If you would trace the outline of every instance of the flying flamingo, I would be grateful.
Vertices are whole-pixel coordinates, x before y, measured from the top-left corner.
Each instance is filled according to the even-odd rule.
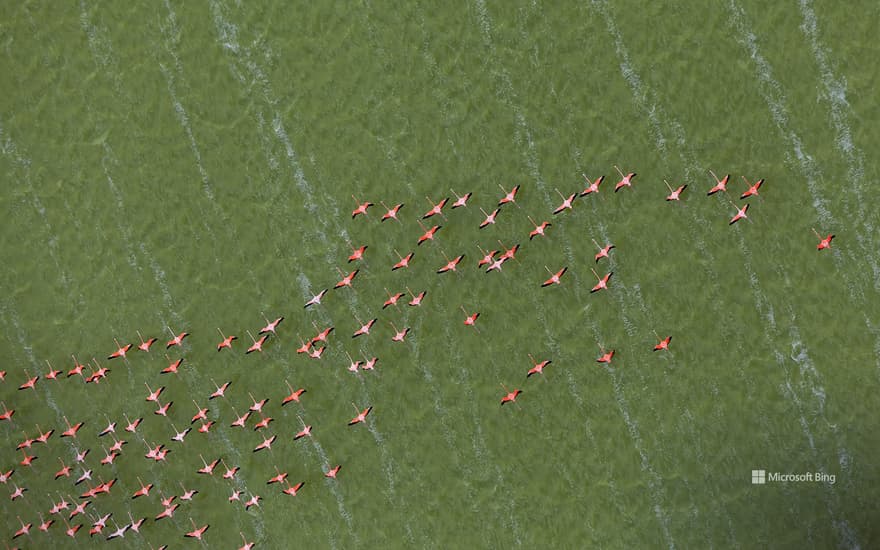
[[[669,346],[672,336],[667,336],[666,338],[660,339],[655,331],[654,335],[658,337],[659,343],[653,347],[653,351],[668,350]]]
[[[830,248],[832,239],[834,238],[834,234],[829,234],[823,239],[820,234],[814,229],[812,229],[813,232],[820,241],[817,245],[817,250],[822,250],[828,248]]]
[[[288,481],[287,487],[282,491],[283,493],[291,496],[295,496],[302,487],[305,482],[298,482],[295,486],[291,486]]]
[[[598,279],[598,283],[592,288],[590,292],[593,293],[608,288],[607,285],[610,278],[613,274],[613,272],[608,272],[605,276],[600,278],[595,270],[590,269]]]
[[[238,415],[238,414],[234,407],[232,407],[234,413],[237,417],[230,425],[230,427],[241,427],[243,428],[251,413],[250,409],[242,415]]]
[[[143,524],[147,517],[141,517],[139,520],[135,521],[133,517],[129,511],[128,513],[130,519],[129,528],[133,531],[139,533],[140,526]]]
[[[462,196],[459,196],[453,189],[452,192],[456,197],[456,200],[451,207],[453,209],[466,206],[468,201],[472,195],[471,191],[466,193]]]
[[[140,479],[141,478],[137,477],[138,483],[140,484],[140,488],[133,493],[131,499],[134,499],[145,496],[149,496],[149,492],[152,488],[154,484],[150,483],[145,485]]]
[[[466,317],[463,323],[467,326],[472,326],[476,329],[475,323],[480,314],[478,311],[472,314],[468,314],[464,307],[460,306]]]
[[[206,420],[207,416],[208,408],[200,408],[196,401],[194,399],[193,402],[197,409],[197,413],[193,416],[191,420],[191,424],[195,423],[198,420]]]
[[[367,209],[371,206],[373,206],[373,203],[366,201],[362,203],[358,203],[358,201],[353,195],[352,197],[358,205],[352,212],[352,219],[359,215],[367,216]]]
[[[311,343],[313,344],[317,342],[327,342],[328,335],[334,330],[334,326],[330,326],[319,332],[316,336],[311,339]]]
[[[166,327],[173,337],[172,340],[168,341],[166,345],[166,349],[176,345],[181,346],[184,338],[190,334],[186,332],[182,332],[175,336],[173,332],[170,327]]]
[[[41,513],[39,514],[40,518],[40,523],[38,527],[39,530],[43,532],[48,532],[48,530],[54,522],[54,519],[49,519],[48,521],[44,520],[42,515]]]
[[[18,498],[22,498],[24,496],[24,492],[29,490],[27,488],[14,485],[15,486],[15,490],[11,493],[10,500],[14,501]]]
[[[456,268],[460,261],[464,258],[464,254],[458,256],[452,260],[449,260],[444,253],[444,258],[447,259],[447,263],[435,272],[439,274],[444,273],[451,270],[451,271],[455,272]]]
[[[730,203],[736,208],[737,208],[737,212],[734,217],[730,220],[729,225],[732,225],[741,219],[748,219],[747,215],[746,213],[749,207],[749,203],[746,203],[742,208],[738,208],[734,203]]]
[[[253,452],[257,452],[264,449],[268,449],[271,450],[271,445],[277,437],[277,435],[273,435],[264,439],[262,443],[261,443],[253,449]]]
[[[585,196],[590,194],[599,192],[599,187],[603,181],[605,176],[604,175],[600,176],[595,180],[591,182],[589,178],[584,174],[582,174],[588,185],[581,193],[580,196]]]
[[[245,354],[249,354],[253,352],[262,352],[262,347],[269,335],[264,333],[259,340],[255,339],[248,329],[247,333],[252,338],[253,344],[246,350]]]
[[[158,402],[158,398],[165,388],[164,386],[160,386],[157,390],[153,391],[145,381],[145,384],[149,392],[148,396],[145,400],[149,402]]]
[[[348,263],[355,261],[361,260],[363,257],[365,251],[368,247],[368,245],[364,245],[358,248],[352,247],[352,254],[348,258]]]
[[[35,375],[34,377],[28,378],[26,382],[22,384],[17,388],[20,390],[35,389],[35,385],[40,377],[39,375]],[[29,375],[25,369],[26,376],[30,376]]]
[[[479,229],[482,229],[488,226],[496,223],[496,217],[500,211],[500,207],[493,210],[492,214],[487,214],[481,207],[480,210],[486,218],[479,224]]]
[[[604,247],[600,246],[594,239],[593,242],[598,249],[599,247],[599,252],[595,255],[595,259],[596,263],[602,258],[610,258],[609,253],[611,249],[616,247],[612,244],[608,244]]]
[[[391,324],[395,331],[395,335],[392,337],[392,341],[397,342],[403,342],[410,329],[406,327],[402,330],[398,330],[393,322],[389,324]]]
[[[130,524],[126,523],[121,527],[117,524],[116,524],[114,519],[114,523],[116,526],[116,530],[110,533],[106,538],[106,540],[111,540],[117,538],[124,538],[124,533],[130,528]]]
[[[366,362],[360,367],[364,370],[374,370],[375,365],[378,361],[378,357],[373,357]]]
[[[238,550],[253,550],[255,543],[253,542],[248,542],[244,536],[243,533],[239,532],[242,538],[243,544]]]
[[[399,211],[404,205],[404,203],[397,203],[394,207],[390,208],[382,202],[380,201],[383,207],[388,211],[382,216],[381,221],[383,222],[389,219],[393,219],[399,222],[397,216]]]
[[[285,379],[285,382],[289,389],[291,393],[282,400],[282,407],[288,403],[294,401],[299,403],[301,395],[307,391],[303,388],[301,388],[295,391],[294,391],[292,386]]]
[[[536,228],[529,233],[529,239],[532,240],[536,236],[544,236],[545,229],[553,225],[547,221],[542,222],[539,226],[529,215],[528,218],[529,220]]]
[[[557,188],[556,191],[560,196],[563,200],[560,206],[556,208],[553,212],[554,215],[558,214],[562,212],[567,209],[572,209],[572,202],[578,197],[577,193],[573,193],[566,198]]]
[[[442,225],[435,225],[430,229],[426,230],[423,224],[422,225],[420,220],[419,223],[425,233],[419,237],[417,242],[417,246],[419,246],[424,242],[428,240],[434,241],[434,236],[438,230],[442,228]]]
[[[607,352],[605,351],[604,346],[599,345],[602,355],[598,358],[597,358],[596,362],[601,363],[610,364],[615,352],[613,349]]]
[[[311,306],[321,304],[321,301],[324,295],[327,293],[328,289],[325,288],[316,295],[309,299],[304,306],[305,309]]]
[[[130,421],[124,413],[124,417],[127,423],[124,429],[128,432],[135,433],[139,424],[143,421],[142,417],[137,418],[133,421]]]
[[[716,184],[711,188],[707,194],[710,196],[720,191],[726,192],[726,187],[730,178],[730,174],[726,174],[724,178],[720,179],[710,170],[709,172],[715,180]]]
[[[101,437],[107,435],[111,433],[115,433],[115,428],[117,423],[115,422],[110,421],[105,414],[105,418],[107,418],[108,422],[108,424],[106,428],[100,432],[99,432],[98,436]]]
[[[266,483],[267,485],[271,485],[271,484],[284,482],[288,476],[288,472],[283,472],[283,473],[278,470],[277,466],[275,466],[276,476],[271,477]]]
[[[494,257],[498,252],[498,250],[485,251],[478,244],[477,246],[483,256],[478,263],[478,267],[481,267],[485,265],[490,264],[494,261]]]
[[[172,518],[175,511],[179,506],[179,503],[175,503],[165,507],[163,511],[155,517],[155,522],[165,518]]]
[[[322,346],[319,348],[314,349],[308,353],[309,357],[315,359],[320,359],[321,355],[322,355],[326,348],[326,346]]]
[[[80,422],[72,426],[70,424],[67,420],[65,415],[64,419],[68,429],[63,432],[60,437],[63,438],[67,437],[71,437],[76,438],[77,431],[84,425],[84,422]]]
[[[223,334],[222,330],[218,328],[218,332],[220,333],[223,340],[217,345],[217,351],[220,352],[225,348],[232,349],[232,342],[238,338],[234,334],[227,337]]]
[[[664,182],[669,190],[671,194],[666,197],[666,201],[680,201],[680,196],[683,191],[687,188],[687,184],[682,185],[677,188],[673,190],[669,183],[664,179]]]
[[[0,416],[0,421],[4,420],[6,421],[10,421],[11,423],[11,419],[15,411],[14,409],[11,410],[6,407],[5,403],[2,404],[4,411]]]
[[[362,363],[362,361],[358,360],[359,361],[354,361],[348,353],[349,352],[345,352],[347,357],[350,362],[350,367],[349,365],[348,370],[351,372],[357,372]]]
[[[200,453],[200,458],[203,462],[203,467],[198,469],[196,473],[207,475],[212,475],[215,468],[220,462],[220,459],[218,458],[212,461],[210,464],[205,461]]]
[[[368,323],[363,324],[353,333],[352,338],[355,338],[359,336],[369,334],[370,330],[373,325],[378,319],[374,318],[367,322]]]
[[[615,165],[614,167],[620,175],[621,179],[616,185],[614,191],[616,194],[619,190],[624,187],[632,187],[632,180],[637,174],[633,172],[628,173],[625,177],[619,168]]]
[[[182,362],[184,358],[180,358],[175,361],[171,362],[168,367],[164,368],[161,372],[161,374],[177,374],[178,369]],[[166,359],[170,360],[166,353]]]
[[[272,417],[262,417],[262,414],[261,416],[261,420],[257,423],[256,423],[254,427],[254,431],[255,431],[268,427],[269,423],[274,420],[273,419]]]
[[[312,426],[305,424],[301,417],[298,417],[303,427],[304,428],[294,435],[293,439],[296,440],[311,435],[311,430]]]
[[[546,287],[555,284],[557,285],[561,283],[561,278],[565,273],[567,271],[567,267],[563,267],[562,269],[555,273],[553,273],[546,265],[545,268],[551,275],[551,277],[543,282],[541,286]]]
[[[341,468],[341,465],[338,465],[324,473],[324,477],[336,479],[337,475]]]
[[[118,341],[115,338],[114,341],[117,346],[117,350],[108,356],[107,360],[119,357],[125,358],[127,351],[133,346],[130,343],[124,346],[120,345]]]
[[[252,412],[261,412],[262,409],[269,400],[269,398],[265,398],[259,401],[256,400],[250,392],[248,394],[251,398],[253,403],[249,410]]]
[[[498,202],[498,207],[508,203],[512,203],[516,204],[515,199],[516,195],[520,189],[520,185],[515,185],[509,192],[505,191],[503,187],[499,183],[499,186],[505,194]]]
[[[21,528],[15,532],[12,538],[13,540],[21,536],[25,535],[29,535],[29,531],[32,525],[30,522],[26,524],[22,521],[20,517],[17,517],[21,525]]]
[[[187,490],[180,481],[180,486],[183,492],[183,493],[180,497],[180,501],[191,501],[195,495],[199,493],[198,489],[193,489]]]
[[[533,363],[533,367],[528,370],[527,374],[527,378],[535,374],[542,374],[544,368],[552,362],[552,360],[544,360],[538,363],[531,354],[527,354]]]
[[[512,403],[516,401],[517,396],[523,392],[517,388],[512,391],[508,391],[507,388],[503,388],[508,392],[501,400],[501,404],[502,406],[510,401]]]
[[[519,248],[520,244],[516,244],[511,247],[505,250],[501,257],[502,261],[505,261],[509,259],[515,259],[515,255]],[[503,249],[504,246],[499,239],[499,244]]]
[[[407,286],[407,290],[412,298],[408,303],[408,305],[413,306],[420,306],[422,301],[426,295],[427,290],[424,290],[418,294],[413,293]]]
[[[188,532],[183,536],[186,538],[195,538],[201,541],[203,536],[205,532],[210,526],[209,524],[206,524],[201,527],[197,528],[195,522],[190,517],[193,527],[193,531]]]
[[[429,203],[432,204],[432,208],[422,216],[422,219],[426,219],[435,215],[442,215],[442,209],[446,204],[448,202],[448,198],[444,198],[439,202],[435,204],[432,202],[430,198],[426,197]]]
[[[393,295],[389,292],[387,288],[385,290],[389,297],[383,304],[382,309],[384,309],[391,305],[396,307],[397,301],[405,295],[405,293],[399,292]]]
[[[406,268],[409,266],[410,261],[414,255],[414,252],[411,252],[404,257],[400,256],[400,254],[394,249],[395,254],[398,256],[399,260],[391,269],[392,271],[396,271],[397,269]]]
[[[72,354],[72,357],[74,361],[74,367],[68,372],[67,377],[72,377],[70,376],[78,375],[82,376],[82,371],[85,365],[80,364]]]
[[[759,195],[758,190],[764,182],[764,178],[760,179],[753,184],[749,184],[748,180],[743,176],[741,176],[746,185],[749,186],[748,190],[743,193],[740,198],[742,200],[754,195],[757,196]]]
[[[15,471],[14,469],[11,469],[5,472],[0,471],[0,483],[6,484]]]
[[[63,372],[61,370],[57,370],[52,367],[50,361],[46,360],[49,370],[44,378],[48,380],[53,380],[57,379],[57,376]]]
[[[170,401],[164,405],[161,405],[157,400],[157,404],[160,407],[153,413],[160,416],[167,417],[167,413],[169,409],[172,405],[174,401]]]
[[[334,286],[334,289],[338,289],[344,287],[351,287],[353,279],[355,278],[359,271],[359,269],[356,269],[347,275],[344,275],[340,281]],[[343,271],[337,269],[341,276]]]
[[[348,425],[351,426],[356,424],[361,423],[366,421],[366,416],[372,411],[372,406],[368,406],[368,407],[361,411],[353,418],[349,421]],[[352,402],[352,405],[356,411],[358,410],[356,406]]]
[[[219,397],[224,397],[225,392],[231,383],[231,381],[225,383],[221,386],[217,386],[215,382],[212,381],[217,389],[210,395],[209,400]]]
[[[60,477],[70,477],[71,467],[66,465],[63,460],[59,456],[59,461],[61,462],[62,468],[54,474],[54,478],[56,480]]]
[[[235,475],[239,469],[239,467],[230,468],[226,465],[224,461],[221,460],[221,464],[222,464],[225,470],[223,475],[223,479],[232,479]]]
[[[276,328],[284,319],[283,315],[279,317],[270,323],[263,313],[264,320],[268,323],[259,332],[259,334],[269,333],[276,334]]]
[[[247,511],[250,507],[255,506],[259,506],[259,501],[263,498],[258,495],[254,494],[249,500],[245,502],[245,508]]]

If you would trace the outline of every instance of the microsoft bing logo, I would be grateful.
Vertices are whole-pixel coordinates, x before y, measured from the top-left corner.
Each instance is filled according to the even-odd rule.
[[[751,470],[752,480],[752,484],[766,484],[766,470]]]

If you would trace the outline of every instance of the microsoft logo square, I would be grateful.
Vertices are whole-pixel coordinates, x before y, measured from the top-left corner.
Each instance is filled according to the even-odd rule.
[[[766,484],[766,474],[765,470],[751,470],[752,478],[752,484]]]

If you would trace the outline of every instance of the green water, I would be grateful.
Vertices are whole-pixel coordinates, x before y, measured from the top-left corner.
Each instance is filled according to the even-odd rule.
[[[877,283],[877,125],[874,3],[766,3],[649,5],[632,1],[604,3],[218,3],[4,3],[0,8],[0,155],[2,236],[0,278],[1,399],[16,415],[2,426],[2,470],[16,469],[9,483],[29,488],[24,498],[2,504],[4,538],[19,528],[18,517],[35,525],[20,547],[59,548],[100,544],[83,529],[72,542],[59,520],[46,534],[35,529],[60,494],[80,495],[72,479],[52,480],[59,458],[72,465],[74,448],[92,448],[86,466],[117,485],[90,505],[91,514],[114,512],[105,534],[132,516],[151,518],[124,543],[137,548],[199,544],[181,535],[207,522],[206,547],[235,548],[244,537],[259,547],[876,548],[880,543],[876,522],[880,342]],[[725,196],[706,197],[710,170],[731,175],[731,199],[747,188],[739,176],[767,179],[746,220],[727,227],[735,210]],[[112,368],[101,384],[39,380],[34,392],[15,389],[31,374],[72,367],[71,354]],[[451,191],[475,193],[466,209],[446,210],[435,240],[417,247],[418,217]],[[320,306],[303,311],[305,299],[338,281],[352,246],[369,245],[353,288],[329,292]],[[478,246],[498,248],[498,241],[523,247],[499,274],[477,271]],[[752,471],[834,474],[836,483],[750,483]],[[270,397],[264,412],[275,420],[262,432],[228,427],[253,401]],[[550,218],[561,197],[584,188],[582,174],[607,176],[600,194],[575,200],[574,211]],[[57,430],[29,469],[18,465],[20,440],[37,435],[37,426]],[[243,354],[264,315],[286,317],[262,354]],[[191,432],[182,445],[169,439],[196,411],[195,399],[217,423],[208,434]],[[128,443],[112,467],[98,464],[110,442],[96,436],[110,418]],[[332,324],[336,328],[320,361],[294,353],[301,340]],[[137,332],[161,339],[148,356],[133,349],[127,363],[103,360],[121,342],[138,342]],[[201,456],[241,467],[236,482],[196,474]],[[158,524],[159,494],[181,494],[181,484],[200,493]],[[483,215],[514,184],[522,184],[516,205],[503,208],[495,225],[478,231]],[[381,308],[386,292],[428,290],[422,307]],[[277,469],[306,484],[295,498],[266,483]],[[174,402],[167,419],[154,415],[144,382]],[[381,358],[375,371],[350,374],[346,355]],[[64,418],[86,422],[73,446],[58,438]],[[398,222],[379,223],[381,202],[406,202]],[[264,499],[252,510],[226,500],[234,487]],[[614,194],[615,166],[638,173],[633,187]],[[614,272],[609,290],[592,294],[592,268]],[[166,325],[192,334],[165,357]],[[664,181],[689,184],[681,203],[666,203]],[[144,459],[145,442],[173,449],[164,464]],[[366,426],[347,427],[353,405],[374,407]],[[307,389],[300,403],[279,407],[287,382]],[[529,218],[553,221],[546,237],[528,241]],[[615,243],[610,262],[593,263],[594,240]],[[218,329],[239,336],[234,353],[217,353]],[[546,268],[569,268],[560,285],[541,290]],[[543,374],[526,379],[530,355],[553,360]],[[467,254],[457,273],[435,274],[445,257]],[[818,253],[812,230],[837,234],[831,249]],[[380,318],[370,335],[352,341],[350,333],[371,317]],[[397,255],[416,250],[410,269],[390,272]],[[122,431],[124,414],[145,419],[135,436]],[[652,353],[656,333],[673,336],[670,352]],[[157,484],[149,497],[131,500],[139,479]],[[233,382],[224,399],[208,401],[214,382]],[[353,197],[378,204],[352,221]],[[598,366],[599,346],[617,350],[611,367]],[[505,388],[524,390],[515,404],[498,407]],[[412,328],[404,343],[393,343],[391,323]],[[313,426],[313,438],[293,442],[301,420]],[[279,435],[271,451],[250,452],[268,434]],[[158,372],[179,356],[185,358],[178,376]],[[463,325],[463,309],[482,313],[475,329]],[[323,470],[342,463],[338,480],[325,480]]]

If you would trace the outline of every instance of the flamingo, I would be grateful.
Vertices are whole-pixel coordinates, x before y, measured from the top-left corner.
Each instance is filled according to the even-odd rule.
[[[288,403],[294,401],[299,403],[301,395],[307,391],[303,388],[301,388],[295,391],[294,391],[289,382],[285,381],[291,393],[282,400],[282,407]]]
[[[190,517],[193,526],[193,530],[189,532],[184,535],[185,538],[195,538],[201,541],[203,536],[205,532],[210,526],[209,524],[206,524],[201,527],[197,528],[195,522]]]
[[[130,421],[124,413],[124,417],[127,423],[124,429],[128,432],[132,433],[136,433],[137,428],[142,421],[144,421],[142,417],[137,418],[133,421]]]
[[[0,471],[0,483],[6,484],[11,476],[13,475],[15,469],[11,469],[5,472]]]
[[[55,521],[51,517],[48,521],[44,520],[42,514],[39,514],[40,518],[40,523],[38,527],[39,530],[43,532],[48,532],[48,530]]]
[[[132,500],[140,497],[149,496],[149,493],[153,486],[153,484],[151,483],[145,485],[138,476],[137,480],[140,484],[140,488],[134,492],[131,498]]]
[[[128,513],[130,520],[129,528],[133,531],[139,533],[140,526],[142,525],[147,518],[142,516],[139,520],[135,521],[132,516],[130,512]]]
[[[164,374],[177,374],[178,369],[182,362],[184,358],[180,358],[175,361],[171,362],[168,367],[165,368],[159,373]],[[166,359],[170,360],[166,353]]]
[[[352,338],[355,338],[362,335],[367,335],[373,325],[377,320],[377,318],[374,318],[364,324],[358,329],[353,333]]]
[[[212,381],[217,389],[210,395],[209,400],[220,397],[224,397],[225,392],[231,383],[231,381],[225,383],[221,386],[217,386],[215,382]]]
[[[479,229],[483,229],[488,226],[496,223],[496,217],[500,211],[500,207],[494,209],[491,214],[487,214],[481,207],[480,210],[486,218],[479,224]]]
[[[309,299],[304,306],[304,308],[308,308],[308,307],[320,304],[323,297],[329,290],[325,288],[316,295]]]
[[[585,196],[590,194],[599,192],[599,187],[603,181],[605,176],[604,175],[600,176],[595,180],[591,182],[589,178],[584,174],[582,174],[588,185],[581,193],[580,196]]]
[[[226,466],[225,462],[221,461],[225,469],[225,471],[223,475],[223,479],[232,479],[240,468],[238,466],[231,468]]]
[[[242,491],[238,490],[233,490],[232,494],[228,497],[228,502],[232,503],[234,501],[241,501],[240,497],[242,493]]]
[[[222,330],[218,327],[217,329],[221,336],[223,340],[217,345],[217,351],[220,352],[225,348],[232,349],[232,342],[237,339],[237,336],[233,335],[228,336],[228,337],[223,334]]]
[[[659,343],[653,347],[653,351],[668,350],[669,346],[672,336],[667,336],[666,338],[660,339],[655,332],[655,336],[657,336]]]
[[[271,417],[262,417],[262,414],[261,416],[261,420],[257,423],[256,423],[254,427],[254,431],[255,431],[268,427],[268,424],[274,419]]]
[[[11,410],[6,407],[5,403],[2,404],[4,411],[0,416],[0,421],[4,420],[6,421],[10,421],[11,423],[11,419],[15,411],[14,409]]]
[[[82,428],[85,422],[80,422],[72,426],[69,423],[65,417],[63,417],[68,428],[68,429],[61,433],[61,438],[70,437],[76,438],[77,431]]]
[[[14,501],[18,498],[22,498],[24,496],[24,492],[28,491],[28,489],[24,487],[20,487],[16,485],[13,486],[15,486],[15,490],[11,493],[10,500]]]
[[[542,374],[544,368],[552,362],[552,360],[544,360],[538,363],[529,353],[528,356],[533,363],[533,367],[528,370],[527,374],[527,378],[535,374]]]
[[[604,247],[600,246],[594,239],[593,242],[598,249],[599,247],[599,252],[595,256],[595,262],[597,263],[602,258],[610,258],[609,253],[611,249],[616,247],[612,244],[608,244]]]
[[[305,482],[300,482],[293,486],[288,483],[286,488],[282,492],[285,494],[292,496],[296,496],[299,490],[303,487]]]
[[[637,174],[633,172],[628,173],[625,177],[619,168],[615,165],[614,167],[620,175],[621,179],[616,185],[614,191],[616,194],[619,190],[624,187],[632,187],[632,180]]]
[[[425,233],[418,238],[417,246],[419,246],[424,242],[428,240],[434,241],[434,236],[438,230],[442,228],[442,225],[435,225],[430,229],[425,231]],[[425,229],[423,225],[419,222],[423,230]]]
[[[55,473],[54,478],[56,480],[60,477],[70,477],[71,467],[66,465],[63,460],[59,456],[59,460],[62,466],[60,470]]]
[[[398,300],[404,296],[405,296],[405,293],[399,292],[393,295],[386,288],[385,290],[389,297],[383,304],[382,309],[384,309],[390,306],[396,306]]]
[[[212,475],[213,471],[220,462],[220,459],[218,458],[212,461],[210,464],[205,461],[201,454],[199,455],[201,460],[203,461],[203,467],[198,469],[196,473],[207,475]]]
[[[820,241],[817,245],[817,250],[822,250],[831,247],[831,242],[835,235],[829,234],[823,239],[820,234],[814,229],[812,229],[813,232]]]
[[[374,357],[364,363],[361,368],[364,370],[374,370],[375,365],[378,361],[378,357]]]
[[[246,411],[243,415],[239,415],[233,406],[233,411],[237,416],[236,420],[233,421],[230,425],[230,427],[244,427],[246,422],[250,415],[252,411]]]
[[[321,355],[322,355],[326,348],[326,346],[322,346],[319,348],[314,349],[308,353],[309,357],[315,359],[320,359]]]
[[[245,502],[245,508],[247,511],[250,507],[255,506],[259,506],[259,501],[263,498],[258,495],[254,494],[249,500]]]
[[[452,204],[451,208],[454,209],[466,206],[468,201],[472,195],[471,191],[466,193],[462,196],[459,196],[453,189],[452,192],[456,197],[456,201]]]
[[[359,361],[354,361],[348,353],[349,352],[345,352],[347,357],[350,361],[350,365],[348,369],[351,372],[357,372],[362,363],[362,361],[358,360]]]
[[[124,346],[120,345],[118,341],[113,339],[117,346],[117,350],[109,355],[107,358],[108,360],[119,357],[125,358],[127,351],[133,346],[130,343]]]
[[[193,402],[197,409],[197,413],[193,416],[191,420],[191,424],[195,423],[195,421],[200,420],[206,420],[207,416],[208,408],[200,408],[196,401],[194,399]]]
[[[273,435],[264,439],[262,443],[261,443],[253,449],[253,452],[257,452],[264,449],[268,449],[271,450],[271,445],[277,437],[277,435]]]
[[[145,400],[149,402],[158,402],[158,398],[165,388],[164,386],[160,386],[157,390],[153,391],[145,381],[145,384],[149,392],[148,396]]]
[[[181,332],[175,336],[173,331],[168,327],[166,327],[173,337],[172,340],[168,341],[166,345],[166,349],[176,345],[177,346],[181,346],[184,338],[190,334],[186,332]]]
[[[372,411],[372,406],[368,406],[368,407],[359,412],[356,416],[349,421],[348,425],[352,426],[356,424],[361,423],[366,421],[366,416]],[[356,406],[352,402],[352,405],[356,411],[358,410]]]
[[[529,220],[536,228],[529,233],[529,239],[532,240],[536,236],[544,236],[545,229],[553,225],[547,221],[542,222],[539,226],[529,215],[528,218]]]
[[[294,435],[293,440],[297,440],[304,437],[312,435],[311,434],[312,425],[306,425],[300,416],[299,419],[303,427],[303,429],[298,432]]]
[[[169,409],[172,405],[174,401],[170,401],[164,405],[162,405],[158,402],[159,408],[153,413],[167,418],[167,413]]]
[[[252,338],[253,344],[246,350],[245,354],[249,354],[253,352],[262,352],[262,347],[269,335],[264,333],[259,340],[255,339],[251,333],[247,331],[248,335]]]
[[[729,225],[732,225],[741,219],[748,219],[747,215],[746,213],[749,207],[749,203],[747,203],[741,208],[738,209],[735,204],[731,203],[737,210],[737,212],[731,220],[730,219]]]
[[[141,342],[138,346],[139,351],[149,352],[151,346],[157,341],[157,337],[152,337],[145,341],[138,330],[137,333]]]
[[[318,342],[327,342],[328,335],[334,330],[334,326],[330,326],[319,332],[316,336],[311,339],[311,344]],[[314,327],[314,322],[313,325]]]
[[[601,363],[610,364],[615,352],[613,349],[607,352],[605,351],[604,347],[600,345],[600,349],[603,354],[598,358],[597,358],[596,362]]]
[[[267,324],[259,332],[259,334],[269,333],[276,334],[276,328],[284,319],[283,315],[279,317],[270,323],[263,313],[264,319]]]
[[[70,376],[78,375],[82,376],[82,371],[85,365],[80,364],[72,354],[72,357],[74,361],[74,367],[67,373],[67,377],[72,377]]]
[[[91,504],[91,500],[87,500],[75,506],[67,518],[70,519],[80,514],[84,514],[87,506]]]
[[[28,378],[26,382],[22,384],[17,388],[20,390],[35,389],[35,385],[40,377],[39,375],[35,375],[34,377]],[[25,372],[26,376],[30,376],[29,375],[26,370]]]
[[[244,536],[243,533],[239,532],[242,538],[243,544],[238,550],[253,550],[255,543],[253,542],[248,542]]]
[[[183,493],[180,497],[180,501],[191,501],[195,495],[199,493],[198,489],[193,489],[187,490],[181,481],[180,486],[183,492]]]
[[[519,395],[523,392],[518,389],[514,389],[513,391],[509,392],[504,396],[502,397],[501,402],[502,406],[509,402],[515,402],[518,395]],[[504,391],[507,391],[506,387]]]
[[[669,190],[671,194],[666,197],[666,201],[680,201],[680,196],[683,191],[687,188],[687,184],[682,185],[674,190],[664,178],[664,182]]]
[[[432,208],[423,215],[421,219],[426,219],[438,214],[442,215],[442,209],[446,204],[448,202],[448,198],[444,198],[439,202],[435,204],[431,200],[430,198],[426,197],[427,200],[432,204]]]
[[[395,253],[398,257],[400,261],[392,266],[391,270],[395,271],[402,268],[409,268],[409,263],[414,256],[414,252],[411,252],[404,257],[400,256],[400,255],[395,249]]]
[[[21,525],[21,528],[15,532],[12,538],[13,540],[21,536],[25,535],[29,535],[29,531],[32,525],[30,522],[26,524],[22,521],[20,517],[17,517]]]
[[[353,195],[352,197],[358,205],[352,212],[352,219],[359,215],[367,216],[367,210],[370,206],[374,206],[372,202],[366,201],[362,203],[358,203],[356,198]]]
[[[155,522],[165,518],[172,518],[175,511],[179,506],[179,503],[175,503],[172,505],[166,506],[162,512],[155,517]]]
[[[271,477],[266,483],[267,485],[271,485],[271,484],[284,482],[288,476],[287,472],[280,473],[276,465],[276,476]]]
[[[499,183],[499,186],[505,194],[498,202],[498,207],[508,203],[512,203],[516,204],[515,199],[516,195],[520,189],[520,185],[515,185],[509,192],[505,191],[503,187]]]
[[[478,244],[478,248],[483,256],[478,262],[478,267],[481,267],[485,265],[490,264],[494,261],[494,257],[498,252],[498,250],[484,251]]]
[[[358,248],[352,248],[353,253],[348,257],[348,263],[355,261],[361,260],[365,251],[368,247],[368,245],[364,245]]]
[[[748,190],[743,193],[740,198],[742,200],[754,195],[756,196],[759,195],[758,190],[764,182],[764,178],[760,179],[753,184],[749,184],[748,180],[743,176],[741,176],[746,185],[749,186]]]
[[[63,372],[61,370],[57,370],[52,367],[50,361],[46,360],[49,370],[44,378],[48,380],[53,380],[57,379],[57,376]]]
[[[78,524],[72,527],[68,524],[67,524],[65,519],[65,521],[67,528],[65,534],[71,538],[75,538],[76,534],[78,531],[82,526],[82,524]]]
[[[555,284],[557,285],[561,283],[561,278],[565,273],[567,271],[567,267],[563,267],[562,269],[555,273],[551,272],[547,266],[544,267],[551,275],[551,277],[543,282],[541,286],[546,287]]]
[[[407,290],[412,298],[408,303],[408,305],[413,306],[420,306],[427,292],[425,289],[418,294],[413,293],[407,286]]]
[[[403,342],[410,329],[406,327],[402,330],[398,330],[394,324],[390,323],[395,330],[395,334],[392,338],[392,341],[397,342]]]
[[[439,274],[449,271],[455,272],[457,266],[464,257],[464,253],[451,260],[450,261],[444,252],[443,257],[447,259],[447,263],[435,272]]]
[[[608,272],[605,276],[600,278],[595,270],[591,270],[598,280],[598,283],[592,288],[590,292],[593,293],[608,288],[607,285],[610,278],[613,274],[613,272]]]
[[[472,314],[468,314],[464,307],[461,306],[462,311],[465,313],[466,317],[463,323],[467,326],[474,326],[476,329],[475,323],[480,314],[478,311]]]
[[[397,216],[399,211],[404,205],[404,203],[399,203],[391,208],[387,207],[382,201],[382,206],[388,211],[382,216],[381,221],[383,222],[389,219],[393,219],[399,222]]]
[[[553,210],[553,214],[555,215],[560,213],[567,209],[572,210],[572,202],[578,197],[577,193],[573,193],[567,197],[561,194],[557,188],[556,191],[560,196],[563,200],[560,206]]]
[[[355,270],[344,276],[334,287],[334,289],[338,289],[344,287],[351,287],[353,279],[355,278],[359,271],[359,269],[355,269]],[[340,276],[342,273],[340,270]]]
[[[117,529],[109,534],[106,538],[106,540],[111,540],[117,538],[124,538],[124,534],[129,528],[131,524],[125,524],[121,527],[113,521]]]
[[[324,477],[336,479],[337,475],[341,468],[341,465],[338,465],[324,473]]]
[[[720,191],[726,191],[726,187],[730,178],[730,174],[726,174],[724,178],[720,179],[710,170],[710,173],[717,183],[711,188],[707,194],[710,196]]]

